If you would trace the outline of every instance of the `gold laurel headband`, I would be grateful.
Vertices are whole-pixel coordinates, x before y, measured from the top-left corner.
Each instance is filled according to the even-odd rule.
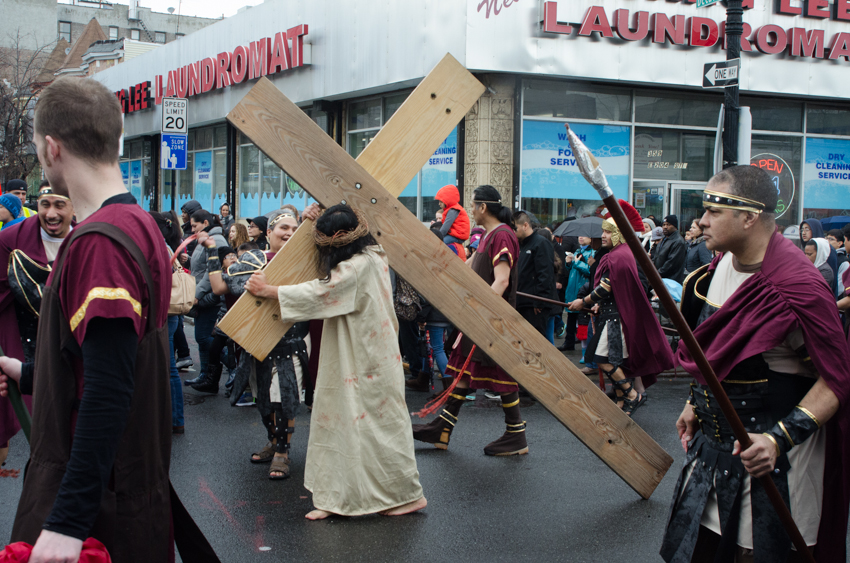
[[[357,227],[352,230],[340,230],[329,236],[317,230],[315,223],[313,226],[313,236],[315,243],[319,246],[323,246],[340,247],[345,246],[369,234],[368,223],[364,214],[359,210],[352,208],[353,211],[358,221]]]
[[[703,201],[703,208],[709,208],[716,207],[751,212],[759,214],[765,211],[765,206],[763,203],[747,198],[741,196],[718,192],[710,190],[704,190]]]

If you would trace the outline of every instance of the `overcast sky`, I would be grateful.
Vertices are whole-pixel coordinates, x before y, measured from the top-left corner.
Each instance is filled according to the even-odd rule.
[[[262,0],[181,0],[147,0],[140,0],[140,7],[150,8],[154,11],[166,13],[169,7],[173,7],[176,15],[179,8],[181,15],[215,18],[223,16],[228,17],[236,14],[237,10],[245,6],[252,6],[262,3]],[[113,0],[113,3],[129,4],[129,0]]]

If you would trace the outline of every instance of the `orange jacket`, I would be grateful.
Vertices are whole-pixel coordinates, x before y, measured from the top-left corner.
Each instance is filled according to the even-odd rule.
[[[439,189],[434,199],[442,202],[445,206],[444,212],[444,221],[449,210],[454,209],[458,211],[458,215],[452,224],[448,234],[460,240],[467,240],[470,235],[470,220],[464,208],[459,205],[460,198],[458,188],[453,185],[447,185]]]

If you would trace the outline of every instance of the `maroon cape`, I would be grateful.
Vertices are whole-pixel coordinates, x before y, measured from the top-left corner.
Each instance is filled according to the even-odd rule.
[[[781,344],[789,333],[798,328],[802,329],[808,352],[819,373],[842,404],[838,412],[827,425],[827,448],[824,481],[823,507],[815,556],[818,562],[845,562],[846,539],[850,498],[850,448],[846,442],[850,437],[850,352],[846,340],[834,337],[843,332],[831,290],[806,256],[781,234],[777,233],[770,240],[760,272],[749,277],[718,310],[695,330],[694,334],[719,379],[723,380],[735,365],[745,359],[772,349]],[[678,360],[684,368],[700,382],[704,381],[690,353],[684,345],[678,348]],[[708,270],[714,271],[722,256],[715,257]]]
[[[37,216],[33,216],[0,232],[0,328],[0,346],[5,355],[23,361],[24,356],[14,303],[14,298],[8,283],[8,266],[10,253],[15,249],[19,249],[36,262],[43,266],[48,263],[41,238],[40,223]],[[21,429],[8,398],[0,397],[0,447],[4,444]],[[23,399],[31,411],[31,396],[27,395]]]
[[[620,244],[604,255],[601,259],[595,275],[594,285],[598,285],[602,277],[606,275],[610,281],[625,337],[627,351],[629,356],[623,368],[628,378],[641,377],[645,387],[649,387],[657,381],[657,374],[674,367],[674,360],[671,348],[650,305],[639,278],[635,258],[626,244]]]

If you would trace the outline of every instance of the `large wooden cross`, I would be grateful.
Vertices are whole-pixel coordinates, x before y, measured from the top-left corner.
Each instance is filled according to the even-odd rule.
[[[262,78],[226,118],[325,207],[344,202],[365,213],[372,233],[387,253],[391,267],[411,284],[445,316],[526,389],[643,498],[649,498],[672,463],[672,458],[583,374],[410,213],[396,197],[485,89],[449,54],[414,91],[356,162],[268,80]],[[266,356],[288,327],[280,322],[277,302],[244,294],[219,325],[223,330],[258,359]],[[274,285],[287,285],[317,278],[309,221],[304,223],[266,268],[267,280]]]

